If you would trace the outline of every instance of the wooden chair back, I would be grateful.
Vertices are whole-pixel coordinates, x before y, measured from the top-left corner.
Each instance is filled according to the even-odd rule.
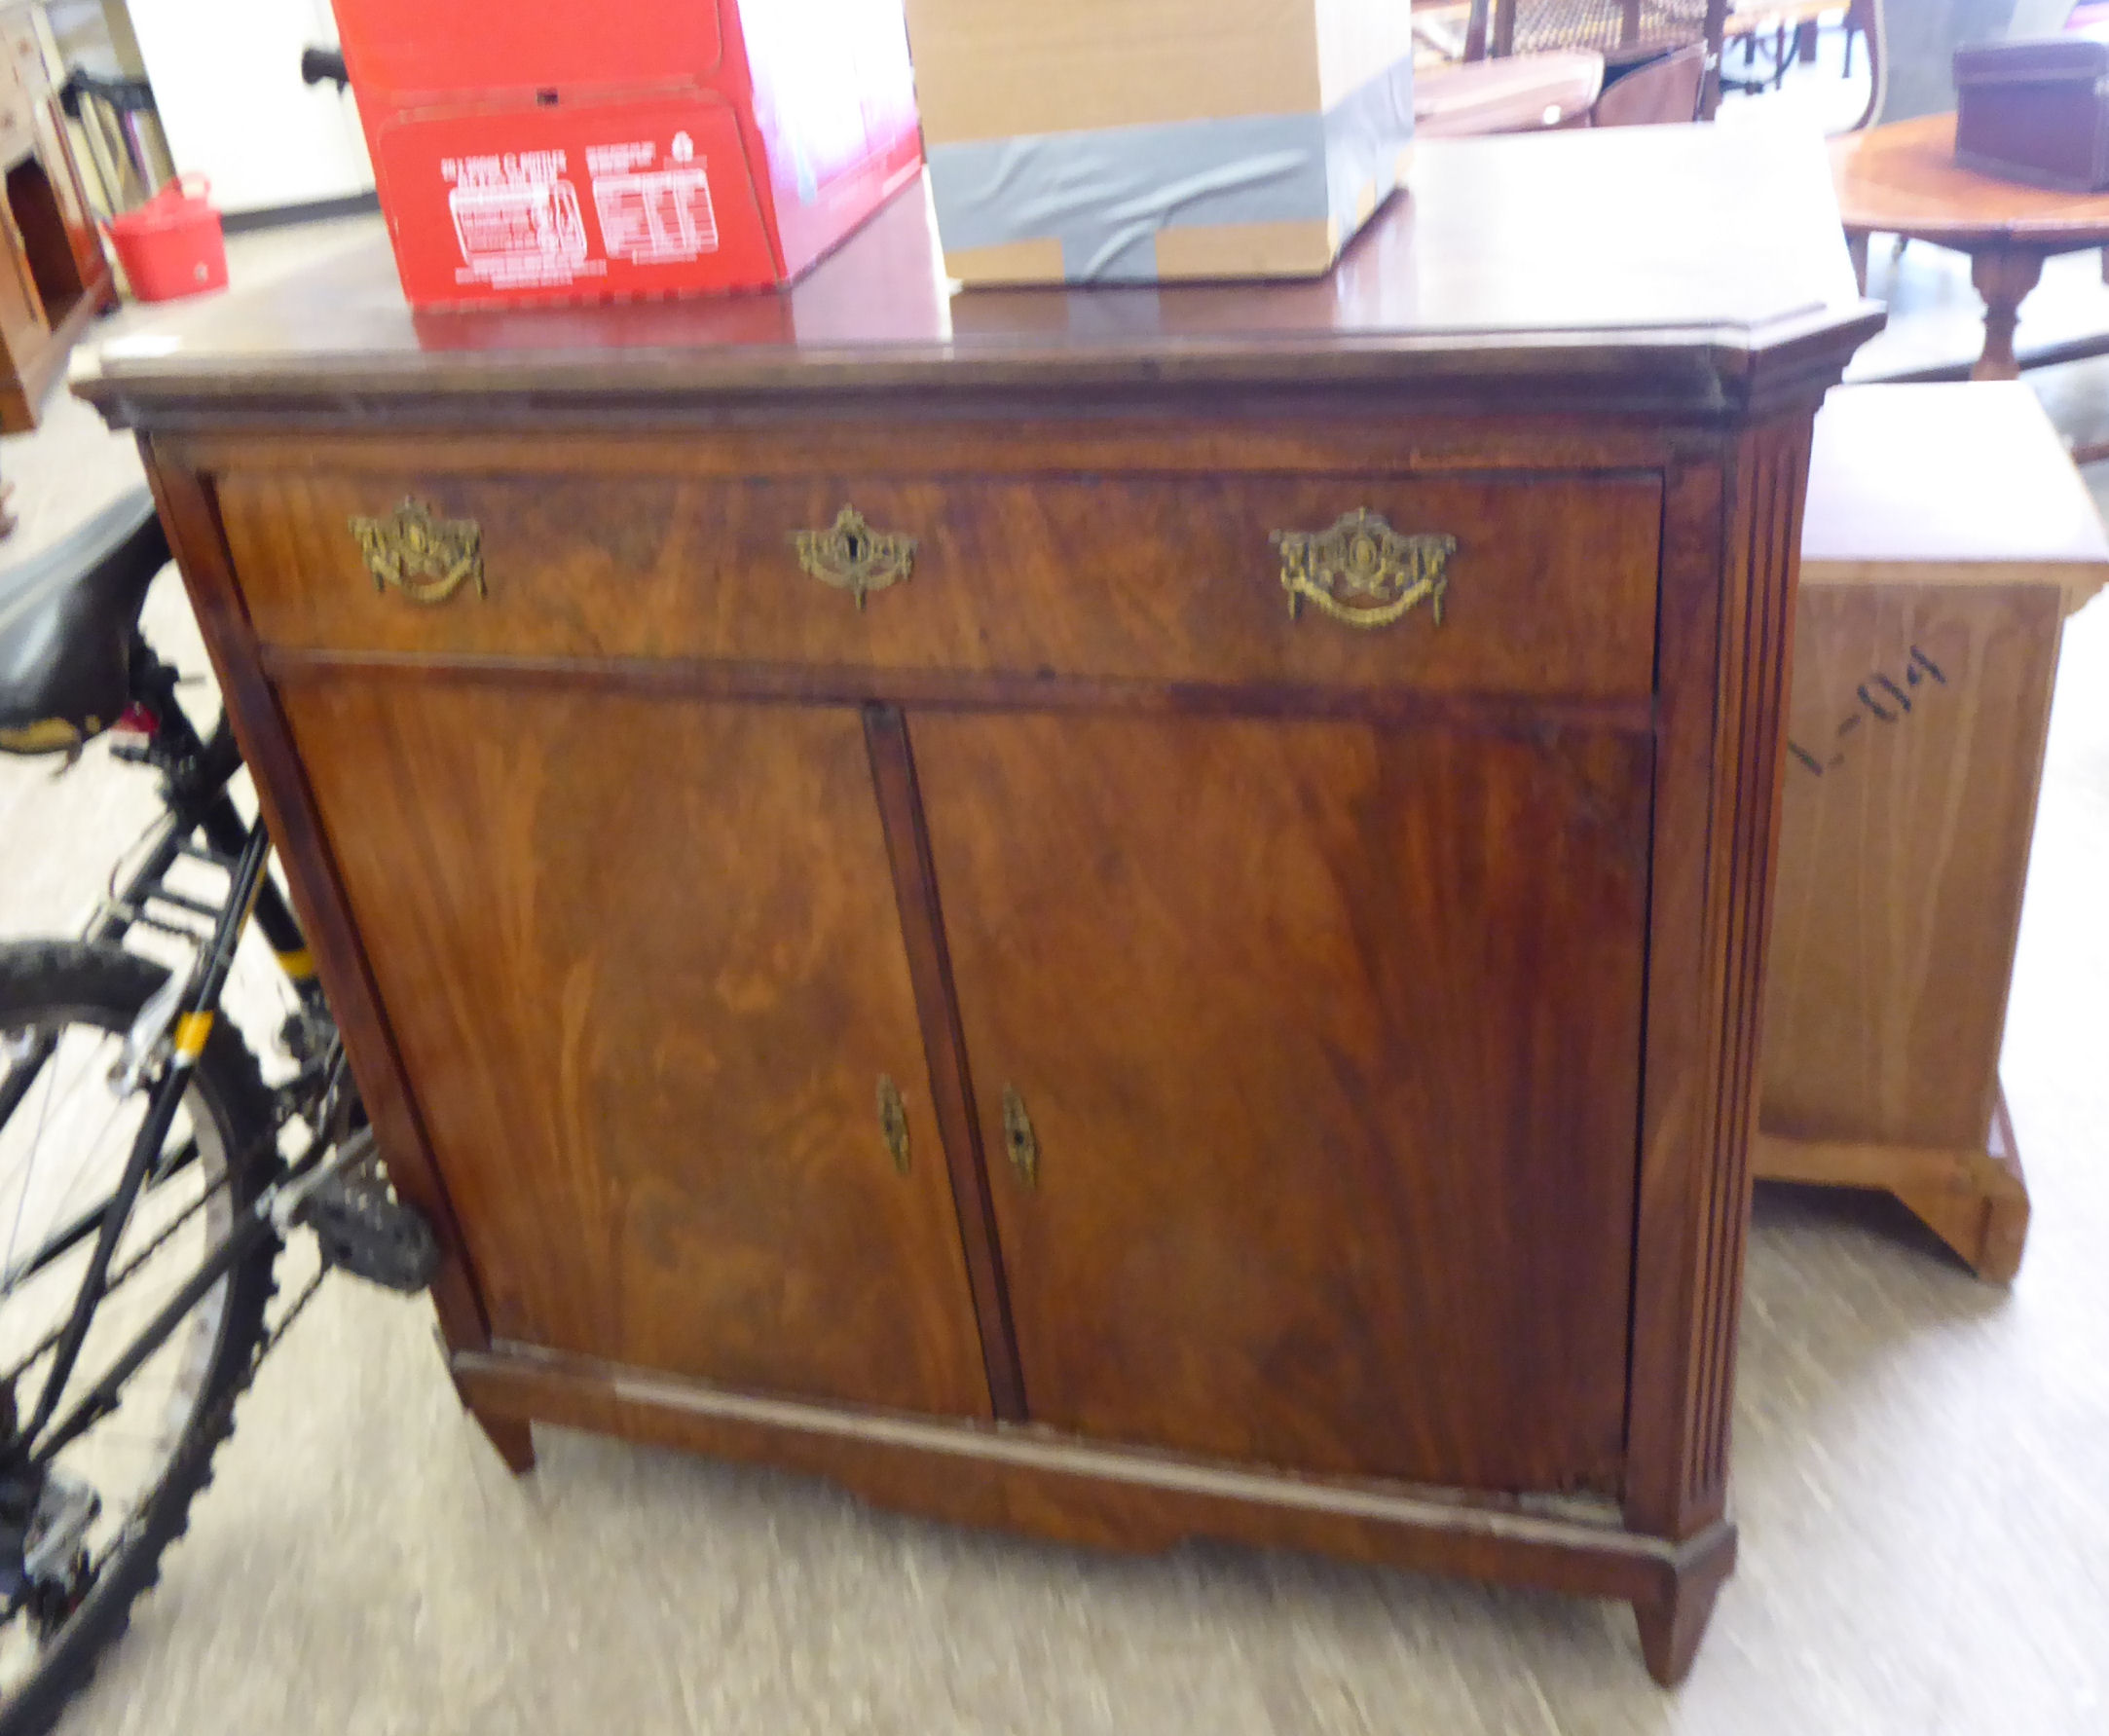
[[[1706,72],[1705,49],[1695,43],[1633,70],[1606,87],[1593,107],[1592,124],[1598,127],[1688,123],[1697,120]]]
[[[1586,49],[1602,53],[1611,69],[1651,59],[1670,52],[1697,44],[1705,51],[1700,104],[1701,118],[1710,118],[1718,96],[1718,76],[1706,73],[1705,66],[1718,66],[1730,0],[1473,0],[1467,25],[1465,58],[1471,59],[1561,49]]]

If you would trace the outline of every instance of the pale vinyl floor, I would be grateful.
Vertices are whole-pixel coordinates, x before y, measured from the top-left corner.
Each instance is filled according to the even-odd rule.
[[[554,1430],[539,1431],[540,1470],[516,1483],[459,1411],[434,1349],[429,1309],[333,1281],[261,1377],[187,1538],[65,1727],[101,1736],[223,1736],[223,1732],[1276,1732],[1584,1733],[2109,1732],[2109,604],[2096,604],[2069,628],[2013,1000],[2004,1073],[2037,1214],[2025,1265],[2011,1293],[1982,1287],[1879,1202],[1809,1194],[1759,1194],[1744,1318],[1733,1484],[1744,1552],[1687,1686],[1665,1695],[1644,1676],[1626,1608],[1209,1545],[1130,1560],[969,1533],[870,1510],[826,1486]],[[60,782],[40,765],[0,760],[0,934],[70,928],[150,806],[145,782],[95,748]],[[33,516],[109,483],[132,459],[80,405],[62,402],[43,432],[0,442],[0,464]],[[1901,323],[1882,343],[1916,348],[1968,332],[1950,257],[1914,247],[1894,289]],[[166,579],[149,606],[157,641],[201,669],[181,592]],[[2047,376],[2045,388],[2083,421],[2109,388],[2109,363]],[[238,246],[240,276],[333,242],[328,231]],[[273,992],[257,975],[242,995],[268,1031]]]

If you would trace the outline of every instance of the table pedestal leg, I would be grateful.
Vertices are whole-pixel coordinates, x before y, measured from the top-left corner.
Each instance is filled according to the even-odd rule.
[[[2019,304],[2039,281],[2043,268],[2043,256],[2034,252],[2002,250],[1978,253],[1972,258],[1973,284],[1985,302],[1985,342],[1982,351],[1970,376],[1976,380],[2015,380],[2019,373],[2014,346]]]
[[[1868,285],[1870,234],[1865,231],[1849,231],[1846,235],[1846,242],[1859,292],[1866,296]],[[2109,280],[2109,249],[2104,249],[2105,280]]]

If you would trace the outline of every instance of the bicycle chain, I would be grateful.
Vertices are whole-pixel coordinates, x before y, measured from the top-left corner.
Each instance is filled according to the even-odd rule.
[[[82,1596],[106,1564],[134,1545],[138,1527],[154,1512],[178,1473],[189,1474],[193,1459],[213,1453],[240,1398],[249,1389],[267,1357],[278,1347],[335,1268],[323,1263],[256,1343],[241,1370],[212,1406],[192,1419],[181,1441],[157,1479],[132,1505],[110,1548],[98,1560],[85,1567],[83,1583],[74,1589]],[[119,1273],[105,1291],[105,1298],[185,1221],[233,1178],[233,1166]],[[56,1332],[13,1372],[28,1368],[58,1338]],[[263,1149],[265,1141],[260,1139],[252,1152]],[[284,1122],[268,1136],[274,1140]]]
[[[161,1474],[134,1504],[100,1561],[83,1563],[81,1582],[72,1588],[77,1603],[107,1564],[135,1544],[139,1526],[157,1509],[171,1484],[214,1452],[240,1399],[251,1387],[266,1359],[277,1349],[335,1268],[325,1260],[252,1348],[244,1365],[210,1408],[194,1417]],[[264,1152],[274,1148],[284,1128],[304,1111],[286,1107],[244,1152],[110,1277],[102,1290],[104,1300],[136,1273],[167,1240]],[[9,1385],[59,1342],[66,1328],[63,1322],[0,1378]],[[329,1099],[325,1098],[321,1119],[326,1125]]]
[[[316,1272],[253,1348],[245,1366],[210,1409],[194,1418],[177,1452],[172,1454],[161,1476],[134,1504],[104,1562],[114,1559],[136,1540],[134,1534],[144,1516],[153,1512],[180,1469],[187,1474],[191,1457],[212,1455],[239,1400],[251,1386],[266,1358],[279,1344],[334,1269],[324,1264]],[[103,1562],[97,1562],[92,1570],[99,1573]]]
[[[194,1417],[161,1474],[131,1509],[100,1562],[82,1561],[82,1582],[73,1591],[83,1597],[106,1564],[131,1547],[144,1517],[154,1512],[178,1473],[190,1474],[194,1460],[212,1455],[240,1398],[250,1388],[265,1360],[283,1340],[334,1269],[326,1259],[252,1348],[243,1367],[210,1408]],[[187,1223],[263,1154],[274,1151],[287,1125],[314,1111],[316,1126],[329,1126],[337,1102],[334,1086],[317,1102],[295,1106],[282,1100],[271,1124],[192,1201],[107,1279],[97,1305],[125,1283]],[[67,1327],[64,1321],[0,1377],[0,1389],[12,1391],[15,1382],[61,1340]],[[267,1187],[260,1200],[269,1199],[272,1189]]]
[[[226,1393],[200,1421],[211,1426],[201,1429],[194,1423],[194,1438],[203,1442],[215,1437],[218,1426],[225,1422],[239,1399],[253,1383],[265,1360],[277,1348],[335,1268],[325,1264],[320,1266],[284,1310],[276,1325],[269,1328],[253,1348],[248,1362]],[[159,1483],[154,1494],[161,1493]]]
[[[223,1180],[214,1183],[149,1241],[143,1248],[106,1280],[102,1294],[104,1300],[125,1282],[227,1183]],[[10,1385],[57,1344],[64,1335],[71,1317],[64,1319],[14,1365],[0,1374],[0,1385]]]

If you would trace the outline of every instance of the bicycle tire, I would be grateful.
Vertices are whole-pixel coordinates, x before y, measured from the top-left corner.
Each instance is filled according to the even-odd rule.
[[[161,1477],[125,1528],[83,1600],[43,1644],[31,1672],[0,1708],[0,1736],[42,1736],[92,1677],[99,1657],[124,1632],[137,1599],[157,1581],[162,1554],[186,1530],[192,1501],[210,1481],[213,1454],[233,1427],[233,1397],[249,1376],[276,1281],[277,1241],[268,1239],[229,1273],[210,1358]],[[124,1030],[168,973],[150,960],[115,947],[69,942],[0,943],[0,1030],[17,1027],[37,1014],[84,1016]],[[234,1211],[245,1210],[280,1169],[272,1130],[272,1100],[254,1057],[230,1020],[217,1018],[196,1066],[192,1089],[212,1116],[227,1158],[227,1187]]]

